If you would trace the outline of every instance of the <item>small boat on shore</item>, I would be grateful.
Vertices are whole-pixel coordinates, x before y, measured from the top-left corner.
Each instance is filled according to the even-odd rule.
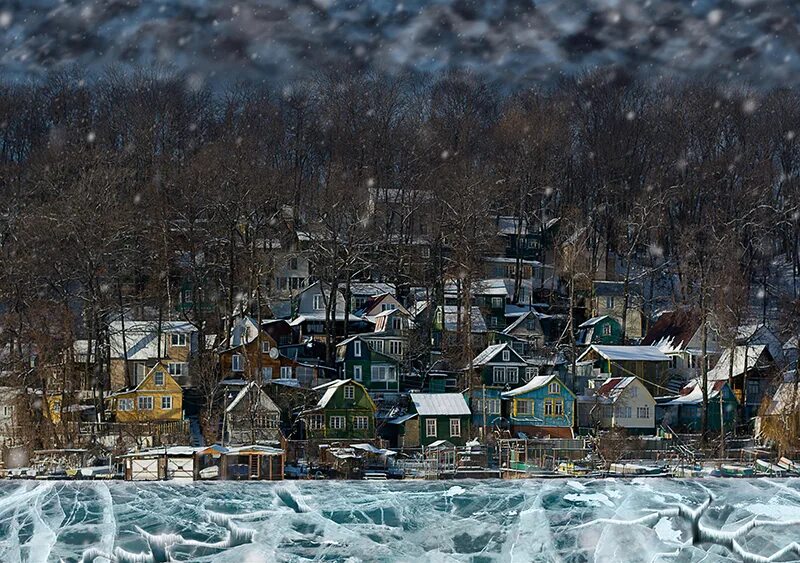
[[[712,475],[722,477],[736,477],[740,478],[747,477],[753,477],[755,474],[754,468],[742,465],[726,464],[722,464],[716,472],[712,472]]]

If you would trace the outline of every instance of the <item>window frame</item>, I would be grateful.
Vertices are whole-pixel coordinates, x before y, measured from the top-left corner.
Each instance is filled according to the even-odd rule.
[[[165,386],[166,378],[164,372],[159,370],[155,370],[153,378],[153,384],[156,386],[161,387]],[[159,383],[159,375],[161,380]],[[167,366],[172,366],[172,363]]]
[[[153,396],[147,395],[142,396],[138,396],[136,402],[137,410],[142,411],[150,411],[154,410],[154,403]],[[149,406],[145,406],[149,404]]]
[[[369,430],[369,416],[362,416],[358,415],[360,416],[355,416],[353,420],[354,430]]]
[[[187,333],[170,333],[170,343],[171,347],[187,347],[188,343]]]
[[[461,418],[450,418],[449,422],[450,424],[450,437],[461,437]],[[454,426],[456,431],[454,433]]]
[[[553,395],[560,395],[561,387],[559,383],[555,381],[551,381],[548,385],[548,394]]]
[[[438,431],[437,426],[438,428],[437,420],[434,418],[425,418],[426,424],[425,431],[426,438],[434,438],[438,437]]]
[[[353,385],[345,385],[343,389],[343,396],[345,400],[355,400],[355,386]]]
[[[231,371],[239,373],[244,371],[243,360],[243,356],[240,354],[232,354],[231,359]]]
[[[328,417],[328,428],[332,430],[346,430],[346,417],[339,415],[333,415]]]
[[[173,406],[173,399],[171,395],[163,395],[165,396],[161,396],[161,410],[172,410]],[[165,401],[168,405],[169,406],[165,406]]]
[[[359,340],[355,340],[353,343],[353,353],[354,357],[358,357],[358,358],[362,357],[362,342]]]
[[[353,368],[353,379],[357,381],[362,381],[363,379],[363,369],[361,365],[354,365]]]

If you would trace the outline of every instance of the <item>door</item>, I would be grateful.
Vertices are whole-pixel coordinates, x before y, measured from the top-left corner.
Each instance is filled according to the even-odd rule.
[[[159,474],[158,470],[159,462],[158,458],[151,458],[147,459],[131,459],[131,480],[136,481],[144,481],[159,480]]]
[[[194,461],[193,458],[169,458],[167,466],[167,479],[184,480],[193,480]]]

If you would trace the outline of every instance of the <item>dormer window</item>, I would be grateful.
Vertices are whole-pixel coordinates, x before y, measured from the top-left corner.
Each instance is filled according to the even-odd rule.
[[[548,393],[551,394],[559,394],[560,390],[560,385],[556,382],[551,382],[548,387]]]
[[[269,353],[271,349],[270,341],[264,340],[262,342],[262,353]]]
[[[165,375],[163,371],[156,371],[154,375],[154,384],[157,386],[164,386],[165,382]]]
[[[350,385],[348,385],[344,387],[344,398],[348,400],[350,400],[354,399],[354,386]]]
[[[313,296],[313,309],[316,310],[324,310],[323,295],[321,294],[317,294]]]
[[[508,350],[504,350],[502,354],[502,359],[505,363],[506,362],[510,361],[510,351]]]
[[[242,355],[238,354],[234,354],[231,358],[232,371],[237,372],[243,372],[243,360]]]

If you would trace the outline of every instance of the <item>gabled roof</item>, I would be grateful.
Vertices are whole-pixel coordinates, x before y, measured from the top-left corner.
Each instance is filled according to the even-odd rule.
[[[257,394],[263,394],[267,399],[271,406],[275,407],[275,411],[279,410],[272,400],[263,391],[255,381],[251,381],[239,391],[237,395],[231,402],[226,409],[226,412],[232,412],[235,408],[243,399],[249,393],[255,388]]]
[[[599,355],[605,359],[613,361],[661,361],[666,362],[670,359],[658,349],[652,346],[632,346],[610,345],[601,345],[593,344],[578,358],[579,362],[593,350]]]
[[[609,318],[608,315],[603,315],[601,316],[593,317],[584,322],[585,323],[580,324],[578,328],[588,328],[594,326],[605,319]]]
[[[343,380],[335,380],[318,386],[313,388],[316,391],[325,391],[316,406],[310,410],[314,410],[326,407],[333,397],[339,388],[347,384],[358,386],[364,388],[361,384],[351,379],[345,379]],[[368,394],[365,393],[370,403],[374,404]]]
[[[519,395],[538,389],[547,385],[554,380],[561,382],[554,373],[549,375],[535,376],[523,386],[507,391],[501,393],[502,398],[507,398]],[[562,387],[568,390],[572,395],[572,392],[562,383]]]
[[[223,344],[223,350],[227,350],[250,344],[258,338],[260,332],[256,321],[248,316],[239,316],[233,321],[227,341]]]
[[[505,334],[510,334],[523,323],[532,315],[538,319],[540,318],[540,314],[535,311],[527,311],[521,315],[512,323],[502,331]]]
[[[675,311],[671,311],[661,314],[656,322],[648,331],[642,341],[642,345],[655,346],[665,353],[682,351],[686,348],[700,326],[700,317],[696,312],[686,308],[682,308]]]
[[[594,294],[596,296],[623,296],[624,292],[624,282],[617,281],[596,280],[592,282]],[[628,285],[628,291],[630,296],[641,294],[641,288],[640,284],[630,283]]]
[[[786,374],[783,380],[778,386],[765,410],[764,414],[768,416],[773,415],[785,416],[788,412],[798,412],[800,409],[800,386],[796,387],[795,377],[797,377],[796,372],[793,371]]]
[[[615,377],[607,380],[597,391],[597,395],[603,397],[610,399],[614,401],[622,394],[624,390],[637,379],[634,377]]]
[[[429,416],[450,415],[456,416],[472,414],[462,394],[458,393],[411,393],[410,397],[418,414],[422,416]]]
[[[350,287],[350,293],[354,296],[376,296],[384,294],[388,294],[394,296],[396,289],[395,285],[393,284],[378,282],[351,282]]]
[[[760,345],[741,346],[737,346],[732,350],[728,348],[724,350],[719,360],[713,369],[708,372],[708,380],[727,380],[730,375],[734,377],[744,374],[746,365],[748,370],[762,366],[764,362],[772,359],[767,345],[759,344]],[[733,370],[731,374],[731,362],[733,362]]]
[[[107,398],[113,397],[119,395],[126,394],[137,391],[151,376],[157,370],[163,371],[165,375],[165,383],[167,379],[171,379],[177,384],[169,373],[167,366],[161,361],[159,361],[149,370],[136,386],[122,388],[112,394],[108,395]]]
[[[518,364],[523,365],[527,365],[524,359],[507,343],[502,343],[489,346],[476,356],[472,363],[473,366],[478,367],[488,364],[499,353],[504,350],[508,350],[511,354],[512,359],[515,359]]]

